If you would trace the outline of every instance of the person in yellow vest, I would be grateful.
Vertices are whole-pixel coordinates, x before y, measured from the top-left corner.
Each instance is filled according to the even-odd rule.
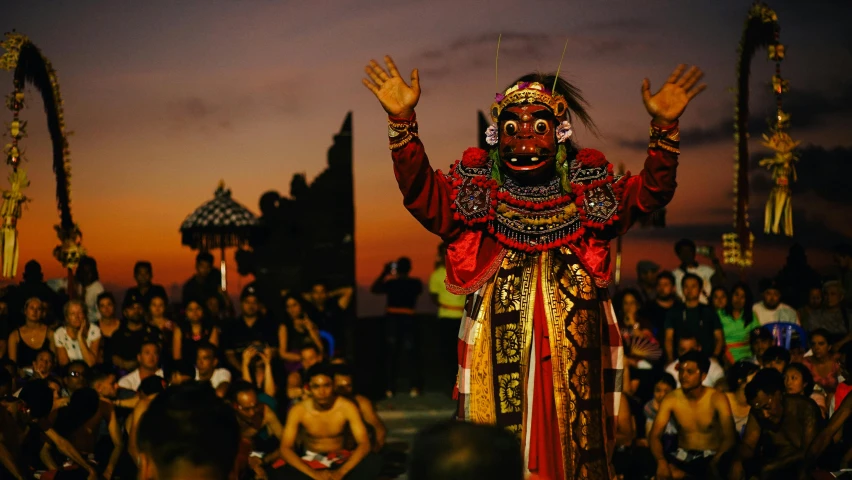
[[[445,284],[446,276],[445,258],[447,247],[447,243],[441,243],[438,248],[438,253],[436,259],[435,269],[429,278],[429,289],[431,297],[438,307],[436,331],[438,336],[439,355],[436,360],[440,363],[441,386],[446,383],[449,393],[452,393],[458,371],[458,365],[456,360],[461,319],[464,311],[466,296],[453,294],[448,291]]]

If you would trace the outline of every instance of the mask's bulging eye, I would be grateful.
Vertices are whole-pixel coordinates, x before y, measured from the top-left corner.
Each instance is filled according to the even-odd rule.
[[[503,129],[506,134],[512,136],[516,134],[518,130],[518,124],[517,122],[513,120],[508,120],[504,125]]]
[[[546,120],[538,119],[534,124],[534,131],[538,134],[546,134],[549,129],[549,125],[547,121]]]

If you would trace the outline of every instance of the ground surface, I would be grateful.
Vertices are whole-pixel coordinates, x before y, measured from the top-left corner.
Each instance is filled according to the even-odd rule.
[[[378,402],[377,407],[378,413],[385,423],[388,429],[388,435],[386,445],[388,449],[395,453],[392,458],[404,461],[403,453],[408,453],[416,433],[421,429],[432,424],[450,419],[455,412],[456,404],[448,395],[431,392],[427,392],[416,398],[411,398],[408,394],[400,395]],[[396,478],[400,480],[406,480],[407,476],[404,473]]]

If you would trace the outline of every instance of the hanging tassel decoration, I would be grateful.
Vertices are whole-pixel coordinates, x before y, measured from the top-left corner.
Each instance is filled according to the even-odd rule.
[[[22,205],[29,200],[23,194],[23,190],[30,185],[25,169],[19,168],[10,173],[9,178],[11,189],[3,192],[3,202],[0,208],[0,214],[3,220],[1,241],[2,243],[2,277],[10,278],[16,275],[19,255],[19,249],[16,225],[22,214]]]

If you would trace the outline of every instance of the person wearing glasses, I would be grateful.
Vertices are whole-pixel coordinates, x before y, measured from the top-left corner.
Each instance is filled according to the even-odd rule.
[[[758,372],[746,387],[745,394],[751,407],[744,433],[733,463],[730,476],[731,480],[738,480],[756,475],[766,479],[806,479],[805,458],[808,447],[820,431],[821,414],[816,404],[808,398],[796,395],[785,395],[784,376],[773,368],[764,368]]]
[[[256,478],[266,478],[264,467],[271,465],[281,458],[279,447],[282,436],[283,426],[272,408],[260,401],[255,387],[247,381],[241,380],[232,384],[229,392],[230,400],[235,412],[240,427],[242,442],[251,446],[251,454],[248,459],[248,466],[255,474]]]
[[[70,395],[79,390],[88,387],[89,367],[84,360],[75,360],[68,364],[65,370],[65,376],[63,380],[64,385],[69,394]]]

